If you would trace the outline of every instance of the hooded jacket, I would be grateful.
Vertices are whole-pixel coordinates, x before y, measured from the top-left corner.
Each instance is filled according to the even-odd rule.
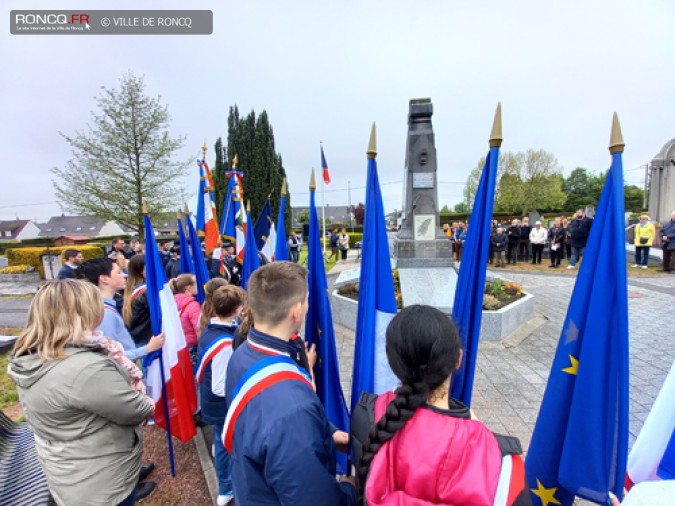
[[[118,504],[129,496],[137,484],[141,462],[142,442],[139,424],[155,410],[152,399],[131,389],[127,372],[106,356],[105,352],[86,348],[66,347],[63,358],[44,362],[36,355],[25,355],[13,358],[8,367],[8,375],[17,384],[20,401],[27,421],[34,433],[37,452],[52,494],[59,505],[85,504],[94,505]]]
[[[174,297],[179,313],[181,323],[184,333],[187,345],[191,347],[197,346],[199,341],[197,332],[201,311],[201,306],[194,297],[185,293],[176,293]]]

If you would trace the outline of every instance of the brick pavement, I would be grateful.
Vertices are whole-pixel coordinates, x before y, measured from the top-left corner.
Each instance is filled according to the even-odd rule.
[[[552,275],[511,273],[505,272],[503,276],[520,283],[536,297],[535,310],[547,321],[517,346],[507,347],[500,343],[480,343],[472,406],[478,417],[493,431],[518,436],[526,450],[529,444],[574,283],[575,278]],[[675,310],[675,276],[665,278],[640,278],[634,282],[629,279],[630,371],[630,443],[631,446],[643,423],[675,357]],[[353,332],[336,325],[336,336],[342,384],[347,400],[350,394],[354,339]]]

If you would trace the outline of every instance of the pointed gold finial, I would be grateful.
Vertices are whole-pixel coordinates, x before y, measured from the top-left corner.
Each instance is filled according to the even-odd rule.
[[[286,178],[284,178],[283,181],[281,190],[281,194],[282,196],[286,196],[287,194],[287,185]]]
[[[611,154],[620,153],[624,151],[625,144],[623,138],[619,121],[618,116],[616,112],[614,112],[611,132],[609,149]]]
[[[147,203],[144,199],[142,202],[142,212],[144,215],[148,215],[149,213]]]
[[[371,128],[370,138],[368,147],[367,156],[369,158],[376,158],[377,154],[376,137],[376,124],[374,121]]]
[[[311,173],[310,183],[309,187],[310,191],[315,191],[316,189],[315,171],[313,167]]]
[[[183,216],[180,209],[180,208],[179,208],[177,212],[177,220],[181,221]]]
[[[234,169],[236,169],[238,162],[238,154],[235,154],[233,159],[232,161],[232,165]]]
[[[205,161],[206,155],[206,153],[208,149],[206,140],[205,138],[202,148],[203,157],[203,161]]]
[[[187,203],[184,203],[184,212],[185,216],[190,216],[191,214]]]
[[[498,102],[494,118],[491,135],[490,134],[489,145],[491,147],[500,147],[502,143],[503,139],[502,132],[502,121],[501,106],[501,102]]]
[[[247,205],[246,207],[247,213],[250,213],[250,200],[247,201]]]

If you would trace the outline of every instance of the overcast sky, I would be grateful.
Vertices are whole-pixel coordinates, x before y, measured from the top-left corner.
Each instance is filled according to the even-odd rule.
[[[8,19],[11,9],[69,9],[70,2],[4,0],[5,29],[0,37],[0,149],[3,179],[0,185],[0,219],[28,218],[42,221],[61,212],[52,188],[50,167],[63,166],[70,157],[69,147],[58,132],[73,133],[87,124],[101,86],[114,87],[128,69],[145,76],[148,95],[161,95],[172,116],[171,133],[187,135],[187,143],[176,158],[196,157],[205,138],[211,147],[208,162],[214,163],[213,144],[218,136],[226,137],[228,107],[236,103],[242,113],[266,109],[274,129],[277,149],[282,155],[295,205],[307,205],[309,169],[320,167],[319,140],[323,143],[333,182],[326,187],[325,204],[346,205],[348,181],[352,187],[352,204],[364,200],[367,145],[371,123],[377,121],[379,173],[387,212],[401,206],[408,105],[410,98],[431,97],[434,107],[433,121],[438,159],[439,203],[452,206],[462,199],[463,184],[480,157],[485,155],[496,102],[503,102],[504,150],[546,149],[555,155],[567,174],[579,165],[594,171],[606,170],[610,161],[608,145],[612,113],[618,111],[626,144],[624,163],[628,183],[642,185],[643,167],[675,133],[675,3],[671,0],[464,1],[457,0],[337,2],[303,1],[87,1],[88,9],[209,9],[214,11],[214,33],[207,36],[93,36],[9,35]],[[186,188],[196,194],[198,182],[196,165]]]

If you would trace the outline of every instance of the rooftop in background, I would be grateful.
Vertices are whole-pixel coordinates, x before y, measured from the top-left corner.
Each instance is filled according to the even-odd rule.
[[[10,220],[0,221],[0,241],[20,241],[24,239],[32,239],[38,237],[40,230],[34,223],[29,220]]]

